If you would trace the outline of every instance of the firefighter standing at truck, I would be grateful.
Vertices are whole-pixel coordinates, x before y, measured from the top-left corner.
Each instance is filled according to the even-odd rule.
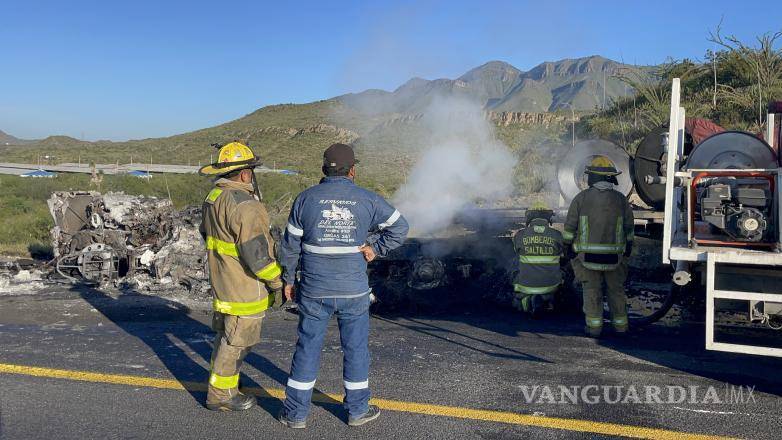
[[[526,227],[517,232],[513,237],[514,248],[519,259],[519,270],[514,281],[514,291],[519,309],[525,312],[529,312],[534,316],[545,310],[553,308],[554,297],[562,282],[562,275],[560,265],[560,261],[563,251],[563,242],[561,233],[550,226],[553,213],[544,204],[538,203],[525,213],[525,221]]]
[[[202,175],[218,177],[213,188],[208,194],[203,204],[203,218],[200,230],[206,243],[210,283],[213,291],[213,328],[216,334],[212,356],[206,407],[212,410],[236,411],[249,409],[256,404],[256,398],[239,392],[239,370],[245,356],[260,340],[261,324],[267,307],[282,300],[281,268],[274,257],[274,245],[270,232],[270,219],[258,192],[253,169],[261,163],[249,147],[237,142],[231,142],[220,148],[218,162],[199,169]]]
[[[581,282],[583,291],[583,308],[586,324],[585,331],[589,337],[601,337],[603,322],[603,286],[604,282],[613,327],[616,333],[622,334],[628,331],[627,301],[624,285],[627,274],[627,258],[631,254],[634,235],[634,219],[632,210],[625,196],[613,188],[617,183],[616,176],[620,174],[611,161],[604,157],[597,155],[586,169],[588,188],[580,192],[573,200],[569,208],[562,236],[567,244],[573,245],[567,249],[572,258],[572,265],[575,276]]]

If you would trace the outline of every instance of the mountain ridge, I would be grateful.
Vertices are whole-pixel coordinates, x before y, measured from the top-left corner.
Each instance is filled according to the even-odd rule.
[[[568,58],[557,61],[547,61],[539,64],[528,71],[524,71],[504,61],[493,60],[471,69],[455,79],[441,78],[429,80],[415,76],[391,92],[376,89],[342,95],[334,98],[361,111],[372,113],[419,113],[437,96],[460,97],[476,101],[486,110],[536,113],[555,111],[571,107],[577,111],[593,110],[608,105],[612,100],[632,94],[632,89],[615,76],[623,71],[635,70],[641,73],[649,73],[650,68],[646,66],[637,67],[617,62],[598,55],[579,58]]]
[[[597,109],[617,98],[631,94],[633,90],[614,75],[624,69],[633,69],[649,72],[651,67],[645,66],[635,67],[617,62],[598,55],[579,58],[567,58],[556,61],[543,62],[526,71],[519,69],[507,62],[499,60],[492,60],[471,69],[454,79],[438,78],[430,80],[415,76],[391,91],[374,88],[304,104],[278,104],[262,107],[234,120],[208,127],[174,135],[147,139],[132,139],[115,143],[134,142],[179,137],[227,126],[247,120],[258,122],[258,114],[268,115],[277,110],[286,113],[289,106],[307,107],[317,103],[337,102],[369,120],[387,114],[421,114],[434,98],[451,96],[476,101],[487,111],[495,112],[543,113],[561,110],[588,111]],[[7,146],[42,143],[71,144],[85,142],[72,139],[65,141],[56,135],[36,140],[23,140],[0,131],[0,145]],[[322,122],[335,123],[328,118],[312,119],[312,115],[305,111],[301,121],[285,117],[290,127],[302,128]],[[280,125],[273,121],[258,128]],[[605,87],[605,103],[603,99],[603,83]],[[108,141],[93,141],[104,145]]]

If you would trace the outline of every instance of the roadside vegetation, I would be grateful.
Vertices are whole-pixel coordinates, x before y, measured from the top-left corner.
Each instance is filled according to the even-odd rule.
[[[636,96],[616,100],[607,110],[585,118],[580,125],[582,132],[610,140],[624,146],[632,152],[644,136],[654,128],[667,123],[669,116],[671,79],[678,77],[682,80],[682,100],[688,117],[707,118],[727,129],[741,130],[761,134],[765,128],[768,103],[782,99],[782,32],[763,34],[753,42],[743,42],[734,37],[724,35],[718,26],[709,39],[716,49],[707,51],[702,60],[687,59],[669,62],[657,67],[653,80],[639,78],[630,71],[620,77],[638,91]]]

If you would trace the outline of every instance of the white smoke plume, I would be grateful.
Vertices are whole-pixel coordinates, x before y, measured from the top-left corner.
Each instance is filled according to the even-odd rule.
[[[491,202],[510,196],[512,189],[512,179],[516,158],[508,148],[496,138],[492,124],[486,119],[480,105],[463,99],[445,98],[433,100],[421,119],[427,136],[421,142],[422,154],[403,185],[394,196],[394,202],[410,223],[413,231],[420,234],[435,233],[451,225],[459,212],[466,207],[477,202]]]

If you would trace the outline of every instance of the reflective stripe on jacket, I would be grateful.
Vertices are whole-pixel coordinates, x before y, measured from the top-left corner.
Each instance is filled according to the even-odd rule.
[[[581,192],[575,197],[569,208],[564,228],[563,237],[566,243],[572,243],[574,251],[578,254],[587,269],[596,270],[613,270],[619,262],[619,257],[609,257],[623,254],[627,243],[634,241],[634,219],[631,207],[624,195],[613,189],[613,185],[601,182]]]
[[[381,258],[402,244],[408,232],[408,224],[403,216],[380,196],[356,185],[348,177],[324,177],[321,182],[298,195],[292,206],[280,253],[286,283],[294,282],[297,268],[300,274],[299,292],[306,297],[350,297],[368,293],[367,264],[359,247],[365,244],[371,245],[376,254]]]
[[[514,283],[514,291],[524,294],[547,294],[557,290],[562,281],[562,276],[560,268],[560,260],[563,250],[562,236],[560,232],[550,227],[548,221],[541,219],[534,219],[526,228],[519,231],[513,237],[514,248],[519,258],[519,271]]]
[[[264,205],[253,196],[253,189],[251,185],[220,178],[204,200],[201,232],[205,241],[208,257],[209,277],[215,296],[213,304],[215,310],[230,315],[254,315],[267,309],[270,302],[269,291],[281,288],[281,269],[274,256],[274,245],[270,232],[270,220]]]

